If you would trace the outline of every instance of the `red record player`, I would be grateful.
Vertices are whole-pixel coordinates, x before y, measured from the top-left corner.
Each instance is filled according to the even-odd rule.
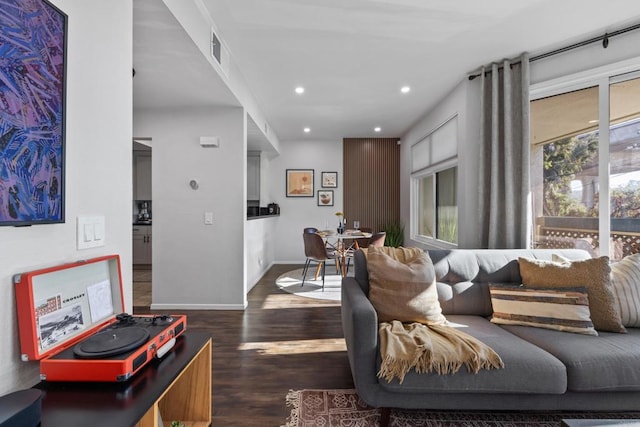
[[[130,315],[124,312],[124,304],[119,255],[111,255],[20,274],[14,277],[21,352],[21,357],[23,361],[40,360],[41,379],[49,381],[98,381],[113,382],[126,381],[155,357],[161,357],[171,350],[176,340],[186,329],[186,315]]]

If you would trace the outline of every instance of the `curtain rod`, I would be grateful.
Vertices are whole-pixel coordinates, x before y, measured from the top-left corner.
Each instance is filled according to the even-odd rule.
[[[609,39],[616,36],[632,31],[636,30],[640,28],[640,23],[638,23],[609,33],[605,32],[604,35],[595,37],[544,53],[530,57],[529,62],[533,62],[542,59],[562,53],[594,43],[601,41],[603,48],[607,48],[609,44]],[[469,75],[468,79],[473,80],[481,75],[479,74],[481,73]],[[518,63],[519,61],[514,63]]]

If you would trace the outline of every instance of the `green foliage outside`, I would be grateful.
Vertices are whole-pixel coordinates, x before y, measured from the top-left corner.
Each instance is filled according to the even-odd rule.
[[[456,206],[446,206],[438,208],[438,232],[437,239],[456,244],[458,241],[457,237],[458,213]]]
[[[640,184],[636,181],[632,181],[624,187],[612,191],[611,196],[611,218],[640,218]]]
[[[570,197],[571,191],[570,183],[581,170],[596,157],[598,148],[597,134],[591,134],[581,139],[576,137],[562,139],[544,146],[544,184],[543,211],[545,216],[558,216],[591,217],[597,216],[597,212],[587,209],[582,203]]]
[[[598,217],[598,194],[594,194],[594,207],[588,208],[580,201],[571,197],[571,181],[588,165],[593,162],[597,155],[598,145],[598,133],[592,133],[585,136],[565,138],[544,146],[544,188],[543,211],[545,216],[578,217]],[[632,181],[625,186],[611,190],[611,218],[640,218],[640,182]]]

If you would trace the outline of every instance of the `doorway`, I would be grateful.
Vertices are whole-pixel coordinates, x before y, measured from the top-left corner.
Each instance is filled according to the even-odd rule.
[[[152,138],[134,138],[132,147],[133,153],[132,185],[133,189],[132,208],[132,223],[133,227],[132,236],[133,307],[135,313],[149,310],[151,305],[152,283],[152,234],[153,211],[152,188]]]

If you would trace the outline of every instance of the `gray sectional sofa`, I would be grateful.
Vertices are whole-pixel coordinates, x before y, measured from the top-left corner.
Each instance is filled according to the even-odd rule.
[[[376,313],[367,296],[369,287],[366,258],[360,250],[354,255],[355,277],[344,277],[342,288],[342,320],[352,374],[358,394],[369,405],[382,408],[497,410],[535,410],[640,411],[640,328],[629,328],[626,334],[600,332],[598,337],[525,326],[497,325],[489,321],[492,311],[488,283],[522,283],[517,260],[519,256],[550,260],[554,253],[573,260],[589,258],[589,254],[581,250],[540,250],[428,250],[435,268],[439,298],[443,313],[450,322],[464,325],[464,331],[486,343],[500,355],[505,366],[498,370],[481,370],[478,374],[468,373],[464,368],[454,375],[418,374],[411,370],[401,385],[396,378],[390,383],[376,376],[381,362],[378,345],[378,321]]]

